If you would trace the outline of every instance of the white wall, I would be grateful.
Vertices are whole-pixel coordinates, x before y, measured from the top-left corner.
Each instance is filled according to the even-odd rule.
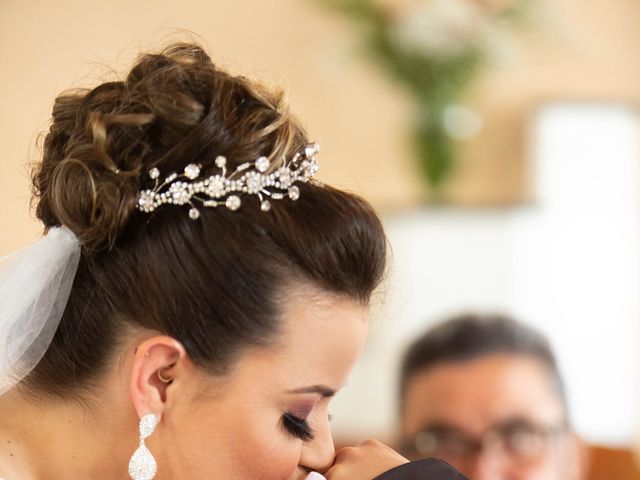
[[[640,398],[640,358],[637,353],[640,342],[640,191],[640,169],[638,151],[639,124],[636,112],[623,105],[607,104],[554,104],[540,110],[536,127],[533,133],[540,204],[540,214],[516,225],[515,283],[518,287],[513,306],[547,332],[556,346],[559,359],[566,373],[571,408],[578,429],[589,438],[610,443],[630,441],[636,427],[636,413]]]
[[[532,135],[534,176],[538,201],[532,206],[498,210],[431,209],[386,217],[385,223],[393,250],[394,269],[387,291],[387,302],[375,322],[369,346],[351,382],[334,404],[336,434],[347,437],[375,435],[388,437],[394,426],[396,371],[399,353],[410,338],[437,320],[465,310],[500,311],[512,314],[548,334],[555,348],[567,383],[571,414],[578,431],[591,441],[608,444],[630,443],[636,429],[636,406],[640,400],[640,361],[638,357],[640,306],[636,297],[640,287],[640,190],[637,117],[633,111],[618,105],[554,104],[541,109],[534,118]]]

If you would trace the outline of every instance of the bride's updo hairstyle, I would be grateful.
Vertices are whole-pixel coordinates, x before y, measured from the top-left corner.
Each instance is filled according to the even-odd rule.
[[[262,211],[257,196],[245,196],[237,212],[223,207],[201,208],[198,220],[190,219],[188,206],[162,205],[150,214],[136,209],[138,193],[154,186],[148,171],[157,167],[164,175],[183,171],[187,164],[200,164],[205,175],[216,173],[215,158],[225,156],[230,170],[265,155],[271,160],[292,157],[310,143],[299,123],[288,111],[281,94],[271,92],[242,77],[218,69],[199,45],[178,43],[157,54],[145,54],[138,59],[124,81],[107,82],[92,89],[65,92],[55,100],[51,129],[46,136],[42,161],[33,172],[35,212],[46,228],[64,225],[80,239],[83,253],[68,304],[48,351],[23,384],[28,392],[69,398],[89,392],[115,358],[117,348],[141,328],[172,336],[183,344],[193,362],[215,375],[227,374],[245,348],[272,344],[279,330],[279,314],[288,294],[302,284],[367,304],[385,269],[386,242],[381,224],[370,206],[358,196],[312,182],[299,184],[300,199],[273,200],[270,211]]]

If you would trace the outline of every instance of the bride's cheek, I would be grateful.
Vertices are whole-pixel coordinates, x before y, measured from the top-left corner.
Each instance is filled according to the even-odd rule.
[[[294,477],[299,465],[302,449],[302,442],[295,439],[288,439],[280,432],[272,432],[271,435],[255,439],[256,441],[252,450],[247,452],[248,458],[254,467],[254,470],[250,478],[254,479],[269,480],[287,480]]]

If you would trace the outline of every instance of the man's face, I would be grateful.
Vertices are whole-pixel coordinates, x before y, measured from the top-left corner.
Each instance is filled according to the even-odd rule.
[[[442,363],[415,374],[409,379],[403,404],[402,432],[404,440],[416,457],[436,456],[446,460],[473,480],[564,480],[576,478],[578,458],[575,438],[566,427],[566,413],[546,367],[540,361],[531,357],[511,354],[492,354],[464,362]]]

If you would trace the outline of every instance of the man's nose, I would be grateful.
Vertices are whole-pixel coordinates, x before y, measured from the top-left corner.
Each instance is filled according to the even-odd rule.
[[[473,480],[511,480],[505,474],[502,467],[503,463],[493,452],[482,451],[477,454],[470,464],[471,466],[467,475]]]

